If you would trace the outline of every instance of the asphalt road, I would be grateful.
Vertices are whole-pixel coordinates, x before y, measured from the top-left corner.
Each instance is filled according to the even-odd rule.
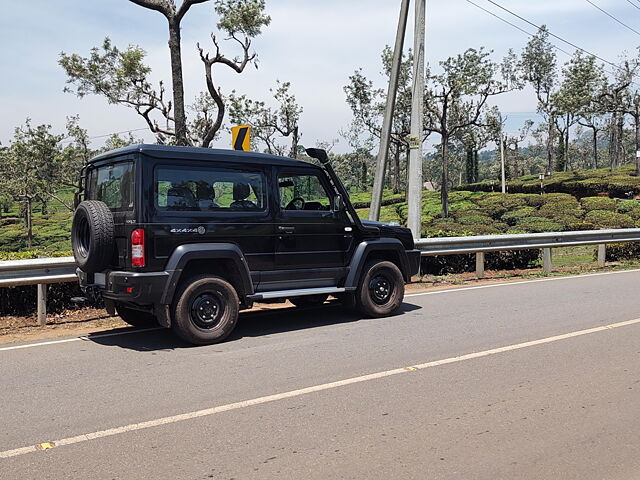
[[[20,348],[0,346],[0,479],[335,479],[640,479],[640,271],[610,274],[527,282],[407,296],[402,314],[387,319],[359,319],[332,305],[310,310],[293,309],[242,316],[238,329],[227,343],[206,347],[188,347],[163,330],[103,336]]]

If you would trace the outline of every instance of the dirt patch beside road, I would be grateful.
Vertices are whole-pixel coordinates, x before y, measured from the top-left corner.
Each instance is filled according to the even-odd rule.
[[[69,310],[57,315],[50,315],[45,326],[38,326],[35,315],[26,317],[6,316],[0,318],[0,344],[48,339],[59,337],[80,336],[122,328],[130,326],[118,317],[109,317],[104,309],[83,308],[76,310]],[[407,294],[455,288],[473,285],[487,285],[549,277],[543,274],[542,269],[528,269],[524,270],[486,271],[484,279],[477,279],[474,273],[455,274],[443,276],[425,276],[418,281],[407,285],[406,290]],[[568,268],[556,269],[551,276],[562,276],[624,269],[625,266],[618,266],[614,265],[604,269],[596,268]],[[259,304],[250,311],[260,311],[287,308],[295,308],[290,302],[278,304]]]

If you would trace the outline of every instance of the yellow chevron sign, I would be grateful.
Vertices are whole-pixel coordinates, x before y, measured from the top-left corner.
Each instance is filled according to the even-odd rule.
[[[236,126],[231,128],[232,134],[232,146],[234,150],[250,151],[250,125],[242,125],[240,126]]]

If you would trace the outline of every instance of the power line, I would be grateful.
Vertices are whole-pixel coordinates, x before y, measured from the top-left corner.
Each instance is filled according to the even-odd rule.
[[[626,0],[627,2],[636,8],[640,10],[640,6],[639,5],[635,3],[630,0]]]
[[[534,36],[534,34],[509,21],[489,10],[477,4],[471,0],[464,0],[503,22],[530,36]],[[619,70],[623,70],[622,68],[596,55],[591,53],[586,50],[555,35],[547,30],[547,31],[551,36],[555,37],[581,51],[589,55],[599,59],[603,62]],[[491,0],[486,0],[505,10],[540,30],[540,27],[520,16],[499,5]],[[570,57],[572,56],[572,54],[550,42],[552,47]],[[614,72],[604,69],[608,73],[614,75]],[[632,81],[631,84],[638,86],[638,84]]]
[[[624,70],[619,66],[597,55],[592,53],[585,49],[547,30],[548,34],[553,37],[563,42],[584,53],[594,57],[607,64],[619,70]],[[540,26],[521,16],[492,0],[486,0],[490,3],[525,22],[539,30],[541,30],[541,26]]]
[[[469,3],[500,20],[505,23],[528,35],[528,36],[532,36],[535,34],[528,32],[528,31],[496,14],[485,8],[477,4],[471,0],[465,0]],[[570,57],[573,55],[554,44],[551,44],[554,48],[564,53]]]
[[[118,135],[126,133],[130,133],[145,130],[147,130],[147,128],[140,128],[136,129],[133,129],[116,132],[114,132],[107,134],[93,136],[87,137],[88,140],[92,140],[101,138],[110,137],[114,135]],[[60,142],[62,143],[67,142],[71,144],[74,140],[69,137],[67,137]]]
[[[636,34],[640,36],[640,32],[623,22],[613,15],[609,13],[594,3],[590,0],[586,0],[587,2],[606,15],[621,25],[625,27]]]

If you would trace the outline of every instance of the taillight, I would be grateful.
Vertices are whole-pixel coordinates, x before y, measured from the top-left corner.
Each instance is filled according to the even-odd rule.
[[[131,235],[131,262],[132,266],[137,267],[145,267],[145,240],[144,229],[135,229]]]

